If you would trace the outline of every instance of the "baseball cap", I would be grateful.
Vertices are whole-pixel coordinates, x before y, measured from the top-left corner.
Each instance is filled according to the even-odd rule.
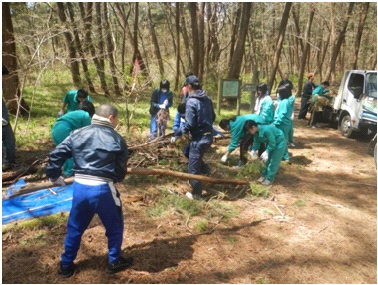
[[[185,83],[187,84],[191,84],[191,85],[196,83],[199,84],[200,84],[200,82],[198,78],[194,75],[189,75],[191,76],[188,76]]]

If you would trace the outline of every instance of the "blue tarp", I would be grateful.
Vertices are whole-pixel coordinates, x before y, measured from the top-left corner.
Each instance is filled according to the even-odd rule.
[[[62,212],[67,212],[71,210],[73,188],[71,184],[64,187],[57,187],[51,188],[52,191],[45,189],[15,197],[10,199],[3,198],[2,205],[2,225],[15,221],[30,218],[36,218],[41,216],[45,216]],[[6,196],[10,196],[27,183],[21,178],[7,190]]]

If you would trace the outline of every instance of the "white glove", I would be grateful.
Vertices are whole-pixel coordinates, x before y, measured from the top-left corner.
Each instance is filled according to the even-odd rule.
[[[159,107],[161,109],[165,109],[166,107],[166,105],[164,104],[160,104]]]
[[[58,117],[62,116],[63,114],[64,116],[64,110],[60,110],[58,113]]]
[[[225,163],[227,161],[228,157],[228,155],[226,154],[222,156],[221,161],[221,162]]]
[[[173,144],[174,144],[177,138],[176,137],[172,137],[170,142]]]
[[[2,126],[6,126],[10,123],[8,121],[3,118],[2,119]]]
[[[185,118],[182,118],[181,116],[180,121],[181,123],[185,123]]]
[[[167,108],[168,105],[169,104],[167,99],[165,99],[163,103]]]
[[[50,183],[51,181],[54,185],[61,186],[66,186],[66,185],[62,176],[60,176],[60,177],[54,180],[52,179],[50,179]]]
[[[260,157],[265,164],[268,160],[269,155],[268,154],[265,150],[261,155]]]
[[[294,119],[294,114],[293,112],[290,118],[293,122]]]
[[[251,150],[250,155],[250,156],[252,159],[256,158],[256,156],[257,152],[255,150]]]

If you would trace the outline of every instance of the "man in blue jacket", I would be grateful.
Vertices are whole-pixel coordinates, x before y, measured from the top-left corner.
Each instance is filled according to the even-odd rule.
[[[121,249],[124,227],[120,195],[113,183],[123,181],[127,171],[126,165],[128,157],[128,150],[125,140],[114,129],[118,123],[118,111],[113,105],[105,104],[98,107],[90,125],[74,131],[49,154],[49,162],[46,168],[46,174],[55,185],[65,186],[61,169],[65,161],[70,158],[74,158],[74,177],[72,206],[67,225],[67,233],[58,273],[65,278],[71,277],[75,272],[75,266],[74,261],[79,249],[82,235],[93,218],[94,214],[98,214],[106,230],[106,235],[108,239],[108,262],[107,273],[112,274],[131,266],[134,261],[131,257],[127,258],[121,257]]]
[[[186,103],[185,122],[184,126],[177,131],[171,142],[174,143],[177,137],[182,135],[189,134],[191,135],[192,139],[188,146],[185,147],[183,151],[185,156],[189,159],[188,164],[188,172],[191,174],[201,175],[202,174],[210,174],[210,168],[203,160],[203,155],[210,147],[213,141],[213,123],[216,117],[210,97],[205,93],[198,78],[192,74],[191,76],[187,77],[186,83],[188,84],[189,98]],[[192,187],[192,193],[187,192],[187,196],[192,199],[195,198],[202,198],[202,185],[200,181],[191,179],[189,182]]]

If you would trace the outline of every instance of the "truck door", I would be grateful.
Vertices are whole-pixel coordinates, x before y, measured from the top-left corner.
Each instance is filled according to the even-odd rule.
[[[345,110],[349,110],[350,117],[352,126],[350,126],[354,129],[358,129],[359,118],[359,114],[361,113],[362,104],[360,102],[361,96],[364,92],[365,78],[364,74],[356,73],[351,73],[349,79],[347,87],[349,94],[343,98],[343,102],[346,106],[345,105]]]

